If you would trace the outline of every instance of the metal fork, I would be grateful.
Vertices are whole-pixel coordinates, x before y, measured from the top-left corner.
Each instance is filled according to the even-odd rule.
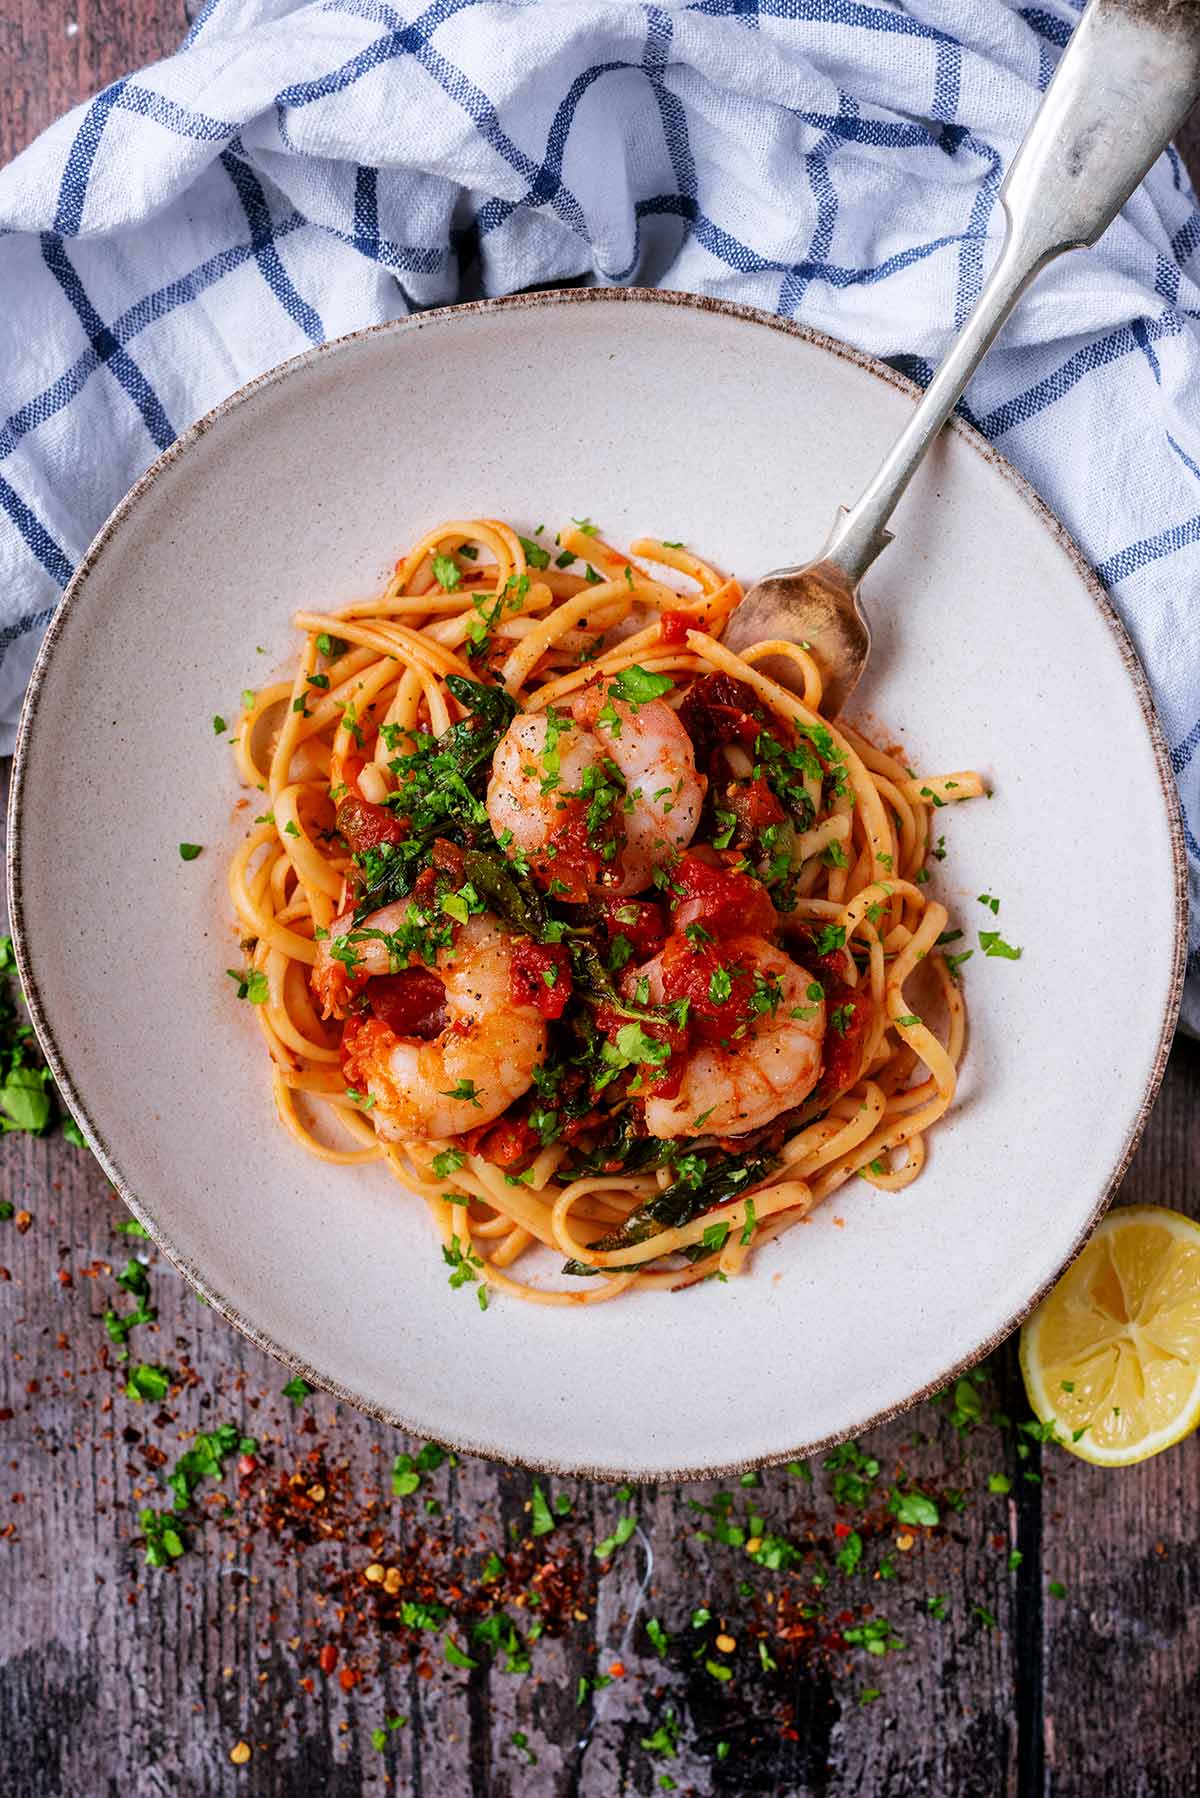
[[[725,638],[735,651],[771,638],[809,644],[824,678],[823,711],[836,716],[860,679],[870,651],[870,629],[858,595],[863,576],[892,537],[887,522],[980,362],[1032,279],[1060,253],[1095,243],[1171,138],[1200,91],[1200,0],[1090,0],[999,193],[1007,224],[1001,252],[970,314],[902,432],[857,503],[840,508],[824,547],[814,562],[768,574],[749,590],[731,620]],[[763,669],[789,686],[797,679],[797,666],[787,657],[764,660]]]

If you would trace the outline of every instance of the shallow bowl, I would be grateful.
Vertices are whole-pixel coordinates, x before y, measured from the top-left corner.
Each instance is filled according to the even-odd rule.
[[[223,970],[237,961],[224,867],[244,828],[229,752],[210,722],[289,661],[296,607],[337,605],[380,587],[396,555],[424,526],[448,516],[495,515],[530,529],[590,513],[617,543],[646,532],[682,540],[745,581],[814,550],[839,502],[853,498],[912,405],[912,388],[877,362],[761,313],[673,294],[610,290],[542,294],[415,317],[317,349],[254,382],[184,435],[132,490],[88,552],[48,632],[23,717],[11,803],[10,897],[19,964],[37,1030],[57,1080],[108,1175],[184,1275],[234,1324],[313,1381],[410,1430],[488,1455],[626,1479],[717,1473],[799,1453],[868,1425],[943,1385],[1019,1322],[1086,1237],[1125,1167],[1159,1082],[1179,1001],[1184,869],[1174,785],[1140,668],[1098,584],[1053,518],[996,452],[956,421],[914,484],[896,519],[897,540],[868,581],[875,651],[850,714],[901,742],[919,770],[983,769],[995,797],[947,811],[935,884],[976,953],[964,970],[971,1030],[957,1105],[932,1135],[923,1176],[896,1196],[856,1183],[755,1258],[746,1278],[589,1307],[548,1309],[501,1298],[481,1315],[469,1291],[452,1291],[425,1209],[377,1168],[335,1169],[309,1159],[275,1124],[260,1036]],[[1021,961],[986,958],[975,933],[999,925]],[[181,839],[206,846],[184,864]],[[1000,896],[998,921],[976,898]]]

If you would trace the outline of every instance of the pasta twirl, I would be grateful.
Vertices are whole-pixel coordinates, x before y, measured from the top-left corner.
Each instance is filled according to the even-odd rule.
[[[966,1029],[962,995],[943,949],[948,915],[927,887],[933,810],[982,793],[977,773],[918,776],[851,728],[822,717],[820,668],[803,646],[766,642],[738,657],[721,640],[742,589],[680,545],[646,537],[623,553],[579,520],[549,545],[486,518],[439,525],[402,557],[384,594],[329,612],[300,612],[301,649],[292,677],[251,697],[234,733],[240,777],[265,795],[261,814],[230,866],[230,893],[250,961],[243,982],[270,1055],[278,1118],[302,1147],[329,1163],[379,1162],[431,1208],[453,1283],[553,1304],[593,1304],[630,1291],[740,1274],[755,1245],[782,1233],[854,1176],[893,1192],[920,1174],[928,1132],[952,1103]],[[542,1247],[565,1258],[565,1287],[522,1280],[520,1264]],[[784,654],[795,664],[797,692],[778,685],[758,665]]]

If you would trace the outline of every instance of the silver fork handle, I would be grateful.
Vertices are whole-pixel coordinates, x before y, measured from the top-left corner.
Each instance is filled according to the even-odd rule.
[[[1000,191],[1007,225],[1001,251],[972,311],[901,434],[855,506],[840,511],[820,559],[836,562],[855,586],[891,537],[886,524],[931,444],[954,409],[975,370],[1028,284],[1047,263],[1066,250],[1090,245],[1098,239],[1171,138],[1200,91],[1200,4],[1179,0],[1169,9],[1163,0],[1090,0]]]

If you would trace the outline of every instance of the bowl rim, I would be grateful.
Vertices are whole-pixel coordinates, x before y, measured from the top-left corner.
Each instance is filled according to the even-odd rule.
[[[183,432],[137,479],[96,533],[57,605],[36,656],[19,718],[7,812],[7,891],[12,941],[26,1005],[47,1065],[103,1171],[158,1248],[213,1309],[249,1340],[317,1387],[376,1420],[414,1435],[424,1435],[424,1427],[356,1392],[271,1336],[214,1287],[154,1217],[154,1203],[133,1190],[115,1153],[94,1123],[48,1016],[33,971],[22,883],[23,805],[40,701],[54,648],[99,559],[148,488],[218,422],[265,390],[318,360],[376,336],[396,336],[491,314],[537,312],[571,305],[674,306],[772,329],[856,366],[915,401],[922,389],[880,359],[808,326],[744,303],[666,288],[576,287],[532,291],[436,308],[361,328],[306,350],[247,381]],[[558,1476],[647,1483],[726,1478],[811,1455],[893,1420],[941,1390],[994,1350],[1025,1320],[1078,1254],[1116,1192],[1136,1150],[1163,1078],[1182,998],[1187,948],[1187,868],[1181,807],[1166,741],[1148,683],[1129,635],[1096,574],[1067,530],[1028,481],[976,429],[955,413],[948,427],[1007,482],[1065,553],[1112,636],[1137,698],[1153,751],[1172,851],[1175,925],[1172,970],[1156,1050],[1137,1108],[1115,1164],[1066,1255],[1005,1324],[909,1396],[825,1437],[740,1460],[634,1472],[604,1462],[579,1463],[515,1454],[501,1443],[457,1439],[452,1432],[439,1438],[456,1450]]]

